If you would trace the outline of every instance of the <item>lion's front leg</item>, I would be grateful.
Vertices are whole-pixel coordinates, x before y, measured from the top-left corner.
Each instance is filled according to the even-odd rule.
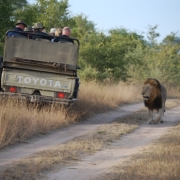
[[[160,121],[163,122],[162,118],[164,110],[164,108],[162,108],[158,110],[156,119],[154,121],[155,124],[159,123]]]
[[[147,123],[149,124],[153,124],[153,110],[148,109],[149,113],[149,119]]]

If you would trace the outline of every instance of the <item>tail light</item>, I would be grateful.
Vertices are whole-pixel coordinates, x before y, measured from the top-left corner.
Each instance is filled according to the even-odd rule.
[[[64,99],[65,97],[65,93],[61,92],[57,92],[56,97],[57,95],[57,99],[58,98]]]
[[[12,86],[10,87],[9,88],[9,92],[13,93],[17,93],[17,88]]]

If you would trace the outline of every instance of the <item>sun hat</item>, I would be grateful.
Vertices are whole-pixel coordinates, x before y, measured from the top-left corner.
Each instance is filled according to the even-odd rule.
[[[43,23],[38,22],[34,24],[33,29],[41,29],[45,27],[41,24]]]
[[[20,20],[18,20],[15,25],[22,24],[26,27],[27,27],[27,25],[24,21]]]

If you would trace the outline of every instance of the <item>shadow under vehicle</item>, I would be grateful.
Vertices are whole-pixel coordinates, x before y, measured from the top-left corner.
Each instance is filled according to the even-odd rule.
[[[22,35],[6,36],[5,40],[5,44],[3,57],[0,57],[0,83],[1,87],[0,96],[5,98],[5,97],[21,99],[28,101],[26,102],[49,103],[58,103],[68,105],[73,103],[78,100],[79,83],[79,79],[77,73],[78,68],[79,70],[78,63],[79,43],[78,39],[71,38],[75,43],[68,42],[66,38],[60,37],[56,37],[56,41],[52,42],[51,40],[55,38],[54,36],[48,35],[36,35],[37,39],[31,39],[31,35],[34,35],[28,31],[29,37],[23,36],[27,32],[22,32]],[[8,31],[6,34],[13,31]]]

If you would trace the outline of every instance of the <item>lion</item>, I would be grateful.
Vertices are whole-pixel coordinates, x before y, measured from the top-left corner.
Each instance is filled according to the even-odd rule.
[[[165,108],[165,104],[167,96],[167,91],[165,87],[161,84],[160,83],[157,79],[152,78],[148,78],[144,83],[144,85],[142,90],[142,94],[144,102],[145,107],[147,107],[149,112],[149,117],[148,124],[156,124],[160,122],[162,123],[164,122],[163,119],[164,113],[166,109]],[[157,116],[153,121],[153,114],[154,110],[157,110]]]

